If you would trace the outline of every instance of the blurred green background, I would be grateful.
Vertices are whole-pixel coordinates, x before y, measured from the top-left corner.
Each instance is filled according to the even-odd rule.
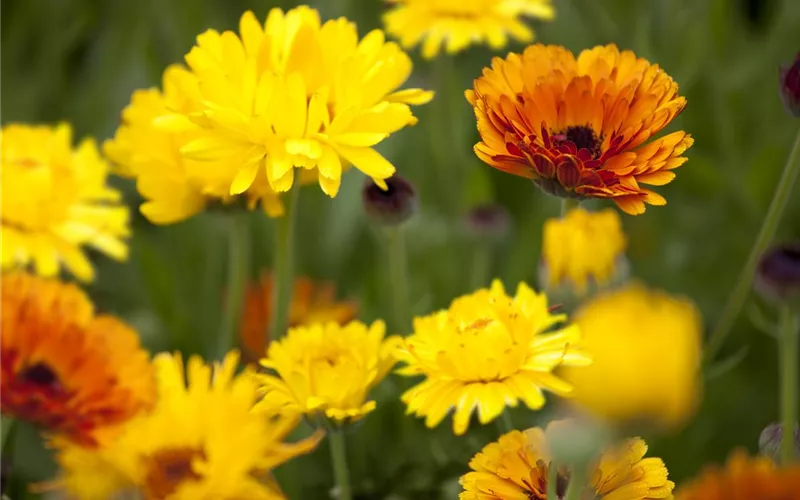
[[[676,79],[689,102],[686,110],[669,129],[687,129],[697,139],[674,183],[658,189],[670,202],[667,207],[650,207],[642,217],[623,216],[634,274],[652,285],[691,296],[702,309],[708,329],[717,318],[762,219],[799,124],[781,107],[777,87],[778,65],[791,60],[800,46],[800,2],[793,0],[556,0],[557,20],[535,24],[539,41],[578,50],[611,41],[659,64]],[[199,33],[208,28],[236,29],[240,15],[250,8],[262,19],[272,6],[291,8],[297,3],[244,0],[5,0],[2,5],[2,123],[71,121],[78,136],[111,137],[133,89],[157,85],[165,65],[182,59]],[[436,101],[416,110],[420,123],[387,139],[379,148],[418,189],[422,208],[407,226],[413,311],[419,315],[448,304],[453,297],[470,290],[472,259],[478,245],[463,232],[462,215],[472,204],[494,200],[508,208],[513,218],[512,235],[495,251],[492,272],[510,287],[520,280],[535,282],[542,222],[558,213],[559,201],[540,193],[528,182],[496,171],[480,163],[470,151],[477,138],[474,120],[462,93],[495,54],[484,48],[473,48],[457,56],[424,63],[414,51],[415,72],[409,85],[440,90]],[[122,265],[98,256],[98,280],[88,288],[100,308],[123,316],[139,330],[149,349],[206,353],[220,324],[221,290],[225,279],[226,221],[220,214],[205,214],[171,227],[153,227],[135,211],[140,201],[131,182],[116,179],[134,212],[130,260]],[[395,379],[377,390],[378,409],[349,437],[351,466],[357,498],[454,498],[469,457],[498,435],[495,426],[475,427],[466,438],[452,437],[448,421],[435,431],[426,431],[421,421],[404,416]],[[723,352],[723,357],[749,345],[748,357],[735,369],[706,382],[704,402],[696,419],[679,434],[651,438],[651,455],[664,457],[673,479],[681,481],[709,461],[721,461],[733,447],[744,446],[755,452],[759,432],[777,416],[776,344],[755,329],[744,312]],[[341,296],[358,299],[363,321],[391,315],[384,237],[362,214],[360,197],[363,175],[350,171],[336,200],[327,199],[317,187],[302,191],[296,249],[297,272],[337,283]],[[290,498],[325,498],[332,482],[325,443],[313,455],[295,460],[277,472]],[[18,435],[14,478],[20,482],[46,480],[54,470],[30,428]],[[361,35],[378,26],[386,5],[378,0],[321,0],[313,3],[325,18],[344,15],[357,22]],[[251,215],[253,277],[272,260],[272,222],[258,212]],[[778,239],[798,238],[800,203],[791,200]],[[513,414],[519,428],[546,421],[548,409],[537,414],[521,410]]]

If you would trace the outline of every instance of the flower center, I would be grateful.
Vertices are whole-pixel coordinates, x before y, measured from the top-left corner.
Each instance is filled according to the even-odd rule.
[[[59,381],[58,377],[50,367],[44,363],[39,362],[27,367],[19,374],[19,378],[34,385],[46,387],[54,387],[58,385]]]
[[[146,499],[155,500],[165,498],[173,494],[183,482],[200,480],[200,476],[192,469],[192,461],[196,458],[205,458],[204,452],[200,449],[190,448],[181,448],[161,450],[149,458],[143,493]]]
[[[528,496],[528,500],[559,500],[565,497],[567,488],[569,483],[569,472],[564,469],[558,471],[556,482],[556,499],[548,499],[547,492],[549,468],[555,466],[551,463],[546,463],[540,459],[530,473],[530,477],[521,481],[527,487],[523,492]]]
[[[600,157],[600,148],[602,141],[591,127],[587,125],[582,125],[578,126],[569,126],[563,131],[552,135],[553,142],[558,146],[568,143],[572,143],[578,151],[586,149],[593,159]]]

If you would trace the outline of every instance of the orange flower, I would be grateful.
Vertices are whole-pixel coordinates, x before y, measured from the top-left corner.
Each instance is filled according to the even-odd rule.
[[[289,315],[289,327],[316,323],[336,322],[342,326],[357,316],[358,305],[352,301],[336,302],[335,297],[335,285],[327,282],[316,283],[307,277],[297,277],[295,281]],[[272,303],[272,276],[268,273],[263,273],[258,281],[250,284],[246,292],[242,325],[240,331],[240,339],[244,353],[254,361],[264,356],[267,346],[267,328],[271,316],[270,312]]]
[[[51,432],[62,434],[83,445],[97,445],[96,431],[105,426],[122,422],[152,405],[155,397],[155,381],[148,354],[140,347],[138,335],[121,321],[109,316],[95,316],[92,303],[76,286],[21,273],[2,276],[2,336],[0,340],[0,407],[2,413],[33,422]]]
[[[466,92],[467,99],[474,106],[478,128],[482,141],[475,146],[476,155],[486,163],[502,171],[530,179],[548,193],[571,198],[610,198],[624,211],[633,215],[645,212],[645,203],[664,206],[666,199],[639,184],[662,185],[669,183],[676,175],[671,171],[687,161],[681,156],[694,140],[683,130],[650,140],[683,110],[687,101],[678,95],[678,86],[660,67],[612,45],[599,46],[575,56],[563,47],[536,44],[527,48],[522,55],[511,54],[505,59],[495,58],[492,63],[474,83],[474,89]]]

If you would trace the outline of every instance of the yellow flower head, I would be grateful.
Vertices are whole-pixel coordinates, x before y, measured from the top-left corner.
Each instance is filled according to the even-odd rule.
[[[376,321],[370,327],[356,320],[342,326],[334,322],[321,323],[289,329],[287,336],[270,344],[267,357],[261,360],[261,364],[276,374],[257,374],[264,396],[259,406],[269,412],[296,414],[323,415],[339,423],[358,420],[375,408],[375,401],[367,401],[369,391],[382,380],[395,363],[394,352],[399,341],[397,337],[384,338],[386,325],[381,321]]]
[[[521,431],[512,431],[500,437],[498,441],[486,446],[468,463],[472,471],[461,477],[460,482],[464,489],[458,500],[547,500],[548,471],[551,466],[551,454],[547,436],[552,426],[561,424],[557,421],[550,424],[545,432],[539,427]],[[627,439],[619,445],[604,452],[588,471],[591,480],[590,485],[581,497],[608,500],[638,500],[671,499],[674,483],[668,480],[668,472],[661,458],[644,458],[647,451],[647,444],[641,438]],[[569,483],[569,470],[559,470],[556,491],[559,498],[563,498]]]
[[[570,285],[581,295],[585,294],[590,283],[601,285],[608,283],[617,274],[619,261],[625,250],[626,242],[618,212],[612,209],[608,209],[598,212],[589,212],[580,208],[572,210],[563,217],[549,219],[544,223],[542,257],[547,286],[554,289],[562,285]]]
[[[163,77],[163,91],[156,89],[139,90],[134,93],[130,103],[123,112],[121,125],[113,138],[104,144],[104,150],[108,157],[118,165],[120,174],[136,179],[138,191],[146,200],[139,210],[154,224],[169,224],[186,219],[201,211],[213,200],[229,205],[239,198],[230,195],[227,180],[236,165],[223,163],[214,164],[181,157],[179,149],[187,142],[197,137],[196,132],[184,130],[171,130],[155,125],[172,113],[199,113],[200,97],[199,83],[194,75],[178,64],[166,68]],[[264,210],[272,217],[284,213],[278,194],[269,187],[265,176],[254,182],[245,194],[250,210],[260,201]]]
[[[686,132],[678,131],[656,139],[656,135],[684,109],[687,99],[678,95],[678,86],[666,72],[630,51],[620,51],[615,45],[599,46],[581,52],[577,57],[563,47],[537,44],[527,47],[522,55],[511,53],[505,59],[495,58],[465,95],[474,108],[481,140],[474,148],[479,158],[496,169],[532,180],[545,191],[558,196],[574,198],[611,198],[626,214],[642,214],[646,204],[664,205],[667,201],[655,192],[639,185],[665,185],[675,177],[673,170],[687,161],[682,155],[694,142]]]
[[[122,492],[137,492],[143,499],[198,500],[281,499],[282,495],[269,474],[270,470],[293,457],[311,451],[321,439],[320,432],[295,444],[283,443],[283,438],[296,426],[297,418],[283,416],[270,419],[253,410],[257,389],[250,372],[235,376],[239,356],[232,352],[213,370],[198,357],[189,359],[186,379],[181,356],[159,355],[154,361],[158,374],[159,401],[153,412],[131,421],[119,428],[103,447],[93,450],[56,442],[57,458],[63,472],[59,484],[79,499],[106,499]]]
[[[196,171],[199,184],[213,190],[223,187],[231,195],[245,193],[264,179],[275,192],[286,192],[294,185],[294,167],[317,177],[322,190],[332,197],[337,194],[343,170],[349,162],[380,185],[395,172],[395,167],[372,148],[392,133],[417,122],[408,105],[427,103],[433,94],[418,89],[396,90],[410,77],[412,62],[397,44],[385,41],[383,32],[375,29],[360,40],[355,25],[344,18],[322,22],[316,10],[302,6],[284,13],[281,9],[271,9],[265,23],[260,23],[251,11],[241,17],[239,33],[209,30],[197,37],[197,44],[185,57],[199,96],[190,109],[173,109],[174,113],[159,120],[160,127],[193,136],[180,148],[183,158],[207,164]]]
[[[407,48],[423,43],[422,54],[427,60],[437,56],[443,43],[448,54],[460,52],[470,45],[486,43],[494,49],[500,49],[507,44],[509,36],[520,42],[532,42],[535,33],[519,19],[524,16],[550,20],[555,16],[551,0],[387,0],[397,6],[383,16],[387,32],[399,38],[403,46]]]
[[[477,408],[480,422],[484,425],[499,416],[507,405],[515,407],[521,399],[530,409],[540,409],[545,403],[542,388],[563,396],[571,392],[571,386],[551,373],[555,368],[562,365],[582,366],[589,363],[589,358],[574,348],[580,338],[579,329],[573,325],[552,332],[553,327],[566,320],[566,315],[552,315],[548,309],[547,298],[521,283],[514,298],[507,295],[500,281],[495,280],[490,289],[482,289],[454,300],[449,309],[414,319],[414,332],[399,351],[399,358],[408,364],[399,371],[404,375],[425,375],[425,380],[402,395],[402,399],[408,406],[408,413],[425,416],[427,427],[436,427],[454,407],[453,431],[459,436],[466,432],[473,411]]]
[[[579,370],[568,368],[563,371],[563,377],[574,386],[574,401],[596,415],[607,420],[629,423],[649,422],[668,427],[679,426],[693,414],[700,393],[700,378],[699,374],[702,328],[699,312],[690,301],[658,291],[648,290],[638,283],[597,296],[584,305],[575,315],[575,323],[581,328],[582,340],[580,345],[593,359],[592,365]]]
[[[794,464],[780,468],[767,458],[750,458],[744,451],[738,450],[731,455],[725,468],[713,466],[708,468],[697,478],[681,486],[676,493],[676,500],[800,500],[800,464]]]
[[[72,133],[69,125],[63,124],[54,127],[12,124],[3,127],[0,133],[0,176],[2,187],[0,238],[2,245],[0,256],[3,269],[25,266],[32,263],[40,276],[56,276],[62,265],[79,279],[86,281],[93,279],[94,272],[91,264],[81,247],[90,246],[118,260],[127,259],[127,247],[122,238],[129,236],[127,208],[120,204],[120,193],[106,184],[109,167],[99,154],[93,139],[84,139],[76,149],[72,149]]]

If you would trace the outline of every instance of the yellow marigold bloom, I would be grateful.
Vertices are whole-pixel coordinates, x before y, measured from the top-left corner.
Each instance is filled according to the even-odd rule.
[[[0,224],[1,260],[3,269],[25,266],[32,263],[40,276],[52,277],[59,273],[61,264],[79,279],[86,281],[93,279],[94,272],[91,264],[81,247],[90,246],[118,260],[126,260],[128,249],[122,238],[129,236],[127,208],[120,204],[120,193],[106,184],[109,166],[100,156],[93,139],[84,139],[74,150],[72,146],[72,133],[69,125],[63,124],[54,127],[12,124],[3,127],[0,133],[0,179],[3,194],[0,204],[3,219]]]
[[[556,288],[562,285],[569,285],[581,295],[585,294],[590,283],[600,285],[607,284],[616,274],[626,247],[626,239],[621,226],[621,221],[617,211],[608,209],[597,212],[591,212],[578,208],[567,213],[564,217],[548,219],[544,224],[543,235],[542,266],[548,288]]]
[[[800,463],[780,468],[767,458],[751,458],[743,451],[736,451],[731,455],[725,468],[710,467],[695,479],[683,485],[677,490],[676,500],[800,500]]]
[[[466,432],[473,411],[477,408],[480,423],[486,424],[500,415],[507,406],[515,407],[521,399],[530,409],[540,409],[544,404],[543,388],[561,396],[568,395],[573,388],[551,372],[561,365],[582,366],[589,363],[589,358],[574,347],[580,339],[579,329],[572,325],[553,331],[553,327],[566,320],[566,315],[549,313],[546,295],[536,293],[523,283],[519,284],[515,297],[508,296],[499,280],[495,280],[490,289],[482,289],[454,300],[449,309],[414,319],[414,333],[406,339],[398,354],[399,359],[408,364],[398,372],[407,376],[424,375],[426,380],[402,394],[402,400],[408,405],[407,412],[426,417],[426,425],[431,428],[439,424],[454,407],[453,432],[459,436]]]
[[[336,301],[335,284],[324,282],[317,283],[306,277],[299,277],[294,280],[293,294],[289,312],[289,327],[322,323],[333,322],[343,325],[356,318],[359,305],[353,301]],[[243,317],[240,333],[240,339],[247,356],[257,360],[265,354],[268,340],[267,329],[270,321],[273,296],[273,285],[272,276],[268,273],[262,273],[259,281],[250,284],[246,291]]]
[[[269,185],[277,192],[287,191],[293,186],[295,166],[317,177],[322,190],[331,197],[337,194],[345,164],[352,164],[380,185],[395,172],[394,166],[372,148],[392,133],[417,122],[408,105],[427,103],[433,94],[419,89],[396,90],[410,77],[412,61],[394,42],[385,42],[383,32],[375,29],[359,41],[356,25],[343,18],[322,23],[316,10],[303,6],[285,12],[273,8],[262,25],[251,11],[241,17],[239,33],[209,30],[197,37],[197,43],[185,58],[193,76],[199,83],[198,107],[191,110],[180,110],[159,120],[160,127],[197,135],[181,147],[183,158],[210,163],[207,168],[198,169],[201,185],[224,185],[231,195],[244,193],[265,175]]]
[[[519,19],[524,16],[550,20],[555,16],[551,0],[387,0],[397,6],[384,15],[384,22],[387,32],[399,38],[403,47],[410,48],[422,42],[422,54],[427,60],[437,56],[443,43],[448,54],[454,54],[463,50],[471,44],[487,44],[495,50],[506,46],[509,36],[520,42],[532,42],[535,33]]]
[[[180,147],[197,136],[191,131],[171,131],[155,126],[159,119],[174,112],[196,113],[200,104],[199,81],[188,71],[177,64],[166,68],[163,77],[163,91],[155,88],[135,91],[130,103],[122,113],[122,122],[113,139],[105,142],[104,150],[108,157],[118,165],[120,174],[137,180],[138,191],[146,200],[139,210],[152,222],[158,224],[170,224],[186,219],[203,210],[210,202],[217,201],[227,205],[236,202],[239,197],[230,195],[226,178],[238,167],[234,164],[219,163],[215,165],[182,157]],[[283,206],[278,195],[270,188],[264,174],[253,183],[244,195],[251,210],[260,202],[264,210],[271,216],[283,215]],[[218,175],[223,180],[209,181],[209,175]]]
[[[235,374],[239,356],[234,351],[212,369],[198,357],[189,358],[186,377],[181,357],[162,353],[153,360],[158,373],[159,401],[152,413],[137,418],[118,429],[115,436],[103,447],[93,450],[56,442],[57,458],[63,472],[58,484],[79,499],[90,500],[112,498],[123,492],[134,493],[145,499],[195,500],[282,499],[283,495],[269,473],[272,469],[295,456],[312,451],[321,438],[320,432],[295,444],[284,443],[283,438],[296,426],[297,418],[283,416],[270,419],[252,409],[257,395],[252,373]]]
[[[687,420],[694,412],[701,388],[699,374],[702,332],[701,316],[693,303],[686,299],[647,289],[635,283],[624,288],[596,296],[578,310],[573,318],[583,334],[580,346],[593,358],[592,366],[580,369],[565,368],[562,374],[574,387],[574,401],[597,416],[608,420],[628,423],[645,421],[668,427],[678,426]]]
[[[667,201],[655,192],[639,185],[665,185],[676,176],[673,171],[687,160],[681,156],[694,141],[686,132],[678,131],[656,139],[656,134],[671,122],[685,107],[686,99],[678,95],[678,85],[660,67],[612,45],[585,50],[576,57],[563,47],[536,44],[527,48],[522,55],[510,53],[506,59],[495,58],[492,63],[474,83],[474,89],[466,92],[467,99],[474,107],[481,140],[475,147],[476,156],[494,168],[532,180],[545,191],[558,196],[577,198],[610,198],[627,214],[642,214],[646,204],[664,205]]]
[[[369,391],[381,381],[396,362],[393,354],[399,342],[399,337],[385,338],[385,324],[379,320],[368,326],[356,320],[342,326],[334,322],[320,323],[290,329],[285,337],[269,344],[267,357],[261,360],[261,365],[275,373],[257,375],[264,396],[259,406],[269,412],[296,414],[323,415],[339,423],[359,420],[376,407],[375,401],[367,401]]]
[[[486,446],[468,463],[472,471],[461,477],[460,482],[464,490],[459,496],[459,500],[547,500],[548,472],[552,464],[547,435],[551,426],[560,423],[555,421],[544,431],[538,427],[522,431],[514,430],[500,437],[498,441]],[[647,451],[647,444],[641,438],[634,438],[604,452],[588,471],[591,482],[580,498],[593,498],[605,500],[638,500],[671,499],[674,483],[668,480],[668,472],[661,458],[644,458]],[[564,498],[570,477],[568,470],[559,470],[556,492],[559,498]]]
[[[130,328],[115,318],[95,314],[92,302],[76,286],[21,273],[10,273],[1,277],[2,297],[0,349],[0,408],[3,414],[34,423],[50,434],[60,434],[85,446],[97,445],[99,429],[122,422],[151,406],[155,398],[155,380],[148,353],[140,347],[138,335]]]

